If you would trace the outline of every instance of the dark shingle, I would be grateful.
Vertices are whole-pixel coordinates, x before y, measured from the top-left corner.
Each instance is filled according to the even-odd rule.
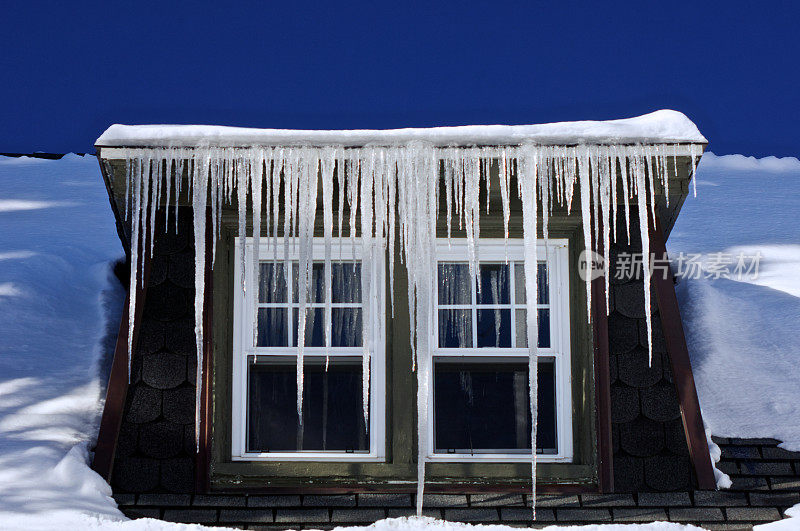
[[[758,446],[739,446],[727,445],[720,448],[722,449],[722,458],[732,459],[736,458],[741,459],[758,459],[761,457]]]
[[[689,452],[685,433],[681,419],[677,418],[663,423],[665,438],[665,446],[668,451],[674,454],[688,456]]]
[[[616,507],[635,506],[634,500],[632,494],[584,494],[580,496],[581,505],[585,507]]]
[[[188,494],[153,493],[152,493],[139,494],[137,505],[142,506],[157,506],[164,507],[166,506],[181,507],[190,505],[191,501],[191,496]]]
[[[435,508],[444,507],[467,507],[468,504],[466,495],[452,494],[424,494],[423,502],[423,506]]]
[[[167,321],[179,318],[186,314],[190,304],[186,289],[180,288],[169,282],[165,282],[157,286],[149,287],[147,293],[145,300],[145,306],[144,310],[150,318],[162,321]]]
[[[546,495],[538,495],[536,499],[536,504],[537,508],[576,508],[581,506],[577,495],[561,494],[548,494]],[[526,506],[531,506],[531,496],[526,494],[525,499]]]
[[[722,521],[725,519],[720,508],[675,508],[669,509],[669,520],[677,522],[691,522],[695,523],[699,522]]]
[[[622,353],[616,356],[619,369],[619,379],[623,382],[633,387],[643,388],[652,386],[662,379],[663,373],[661,355],[654,355],[652,366],[649,365],[649,359],[647,349],[639,346],[626,353]]]
[[[638,505],[643,506],[664,506],[668,507],[685,506],[690,506],[692,503],[688,492],[643,492],[638,494]]]
[[[764,506],[787,507],[800,503],[800,492],[772,492],[770,493],[751,493],[749,496],[750,504],[756,506]]]
[[[150,275],[148,279],[148,290],[152,287],[162,284],[167,279],[168,261],[164,255],[154,255],[151,261],[150,270]]]
[[[666,510],[663,508],[649,507],[651,508],[616,508],[612,509],[613,522],[640,523],[658,521],[663,521],[668,520]]]
[[[635,456],[646,457],[655,455],[661,452],[664,448],[665,442],[663,425],[659,422],[654,421],[643,417],[639,417],[631,422],[629,422],[620,426],[620,440],[621,448],[628,453]]]
[[[618,312],[612,312],[608,318],[609,350],[612,355],[622,353],[628,352],[638,345],[638,324],[637,320],[626,317]]]
[[[208,524],[213,523],[217,521],[217,511],[214,509],[168,509],[164,511],[164,520],[171,522],[180,522],[187,523]]]
[[[641,407],[643,415],[652,420],[659,421],[668,421],[680,418],[680,411],[675,386],[662,382],[640,391],[641,403]]]
[[[160,421],[152,423],[141,425],[139,429],[138,448],[144,455],[155,458],[164,459],[176,456],[182,450],[183,440],[183,426],[168,422]]]
[[[614,299],[614,306],[615,310],[624,316],[637,319],[645,317],[643,282],[628,282],[628,283],[616,285],[612,287],[612,291]]]
[[[129,407],[125,419],[126,421],[136,423],[144,423],[152,421],[159,417],[161,411],[162,391],[141,384],[133,387],[129,392]]]
[[[136,351],[138,353],[148,353],[155,352],[163,348],[165,335],[164,326],[161,322],[145,317],[142,320],[139,330]]]
[[[491,522],[499,520],[498,510],[494,508],[487,508],[449,508],[444,511],[444,518],[449,521],[470,522]]]
[[[380,509],[351,508],[347,509],[334,509],[332,512],[332,516],[331,521],[338,523],[371,523],[385,518],[385,509]]]
[[[614,474],[614,488],[615,492],[636,492],[646,488],[644,473],[644,464],[642,459],[624,455],[615,455],[613,460]]]
[[[500,516],[502,521],[525,522],[532,523],[532,511],[528,508],[504,508],[506,507],[500,509]],[[555,512],[551,509],[537,508],[536,515],[536,522],[548,522],[555,521]]]
[[[748,460],[740,462],[740,473],[744,475],[786,476],[790,476],[794,474],[790,463],[783,461],[752,461]]]
[[[170,492],[192,492],[194,489],[194,459],[189,457],[178,457],[169,459],[161,460],[161,486],[166,490]]]
[[[156,459],[137,457],[129,457],[125,458],[116,458],[112,476],[115,490],[122,492],[146,492],[154,490],[158,486],[159,480],[159,463]]]
[[[689,488],[691,484],[691,465],[687,457],[681,456],[670,456],[660,455],[645,459],[645,476],[648,486],[656,490],[663,491],[671,491],[684,490]]]
[[[610,392],[611,402],[611,421],[614,423],[627,423],[633,421],[639,414],[639,395],[637,390],[622,384],[614,384],[611,388]]]
[[[747,501],[745,493],[722,491],[694,491],[694,503],[698,506],[714,506],[718,507],[746,505]]]
[[[611,521],[611,514],[609,509],[577,509],[566,508],[562,509],[556,509],[556,516],[558,521],[563,522],[606,522]]]
[[[411,494],[391,493],[364,493],[357,496],[357,502],[358,506],[373,507],[411,507],[412,505]]]
[[[192,500],[192,505],[197,506],[237,507],[245,507],[247,498],[243,495],[212,495],[196,494]]]
[[[191,424],[194,430],[195,388],[186,386],[173,389],[168,389],[163,392],[163,402],[162,406],[164,418],[168,421],[177,424],[186,425]]]
[[[184,251],[170,256],[168,265],[167,278],[176,285],[185,289],[194,289],[194,252]]]
[[[329,522],[329,516],[328,509],[324,508],[309,508],[305,509],[277,509],[275,519],[275,523],[293,523],[297,524],[310,523],[320,523]]]
[[[174,388],[186,381],[186,370],[187,362],[185,356],[175,354],[165,351],[153,353],[143,356],[142,371],[142,378],[144,382],[153,387],[159,389],[169,389]]]
[[[725,509],[729,521],[745,521],[749,522],[758,521],[772,521],[779,520],[781,517],[780,513],[776,508],[768,507],[733,507]]]
[[[312,507],[352,507],[356,505],[356,498],[354,494],[344,495],[307,495],[302,497],[302,505]]]
[[[301,504],[299,496],[293,495],[265,495],[261,496],[249,496],[247,500],[247,507],[285,507],[300,506]]]
[[[470,506],[524,506],[524,496],[520,494],[484,493],[486,494],[473,494],[469,496],[469,502]]]
[[[269,509],[230,509],[226,510],[220,510],[219,523],[270,523],[274,522],[273,510]]]
[[[189,318],[184,318],[171,321],[165,324],[165,343],[167,349],[176,354],[180,354],[189,357],[195,357],[195,340],[193,319]]]

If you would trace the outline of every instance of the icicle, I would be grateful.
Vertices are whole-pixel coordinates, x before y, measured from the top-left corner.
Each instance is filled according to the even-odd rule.
[[[610,233],[611,229],[610,214],[610,184],[612,173],[610,167],[607,147],[602,147],[600,153],[599,169],[600,171],[600,200],[602,216],[600,223],[601,223],[603,242],[603,253],[606,258],[603,262],[604,268],[605,296],[605,308],[608,316],[609,311],[610,249]]]
[[[130,384],[133,346],[133,338],[138,288],[139,270],[139,257],[144,248],[141,233],[141,221],[143,190],[142,168],[143,164],[142,160],[138,158],[126,158],[126,164],[132,166],[132,185],[131,189],[133,206],[131,229],[131,250],[130,259],[131,263],[129,295],[128,321],[128,382]]]
[[[696,197],[697,193],[697,178],[696,174],[697,164],[697,157],[702,156],[702,149],[696,144],[690,144],[690,150],[691,166],[692,170],[691,177],[693,188],[693,196]]]
[[[613,144],[612,148],[612,152],[609,156],[610,173],[611,187],[610,185],[611,203],[612,232],[614,242],[617,242],[618,209],[617,178],[617,163],[618,159],[617,146]],[[610,260],[610,249],[606,249],[607,256]]]
[[[587,304],[587,315],[591,316],[591,277],[589,269],[591,265],[592,238],[590,232],[591,229],[590,186],[591,177],[589,173],[589,154],[586,146],[580,146],[577,152],[579,171],[578,175],[580,191],[581,211],[585,251],[585,255],[587,271],[586,270],[585,281]]]
[[[199,450],[201,398],[203,371],[203,328],[206,246],[206,212],[208,180],[208,168],[209,156],[205,150],[198,150],[195,159],[192,178],[193,185],[192,196],[195,255],[195,289],[194,312],[197,359],[196,376],[195,430],[197,450]],[[211,241],[212,249],[215,245],[215,241]]]
[[[389,152],[387,168],[388,198],[389,206],[388,210],[389,222],[388,249],[389,259],[389,290],[391,301],[391,315],[393,319],[395,315],[394,310],[394,268],[396,217],[396,211],[397,168],[398,154],[396,148],[392,148]]]
[[[184,167],[184,160],[186,156],[185,150],[177,150],[176,159],[175,194],[175,233],[178,234],[179,230],[179,209]]]
[[[518,172],[523,210],[524,268],[525,272],[527,332],[529,359],[529,397],[531,416],[531,441],[532,519],[536,520],[536,476],[537,454],[536,455],[538,384],[538,336],[537,285],[538,264],[537,253],[537,175],[540,156],[539,150],[534,146],[523,146],[520,171]]]
[[[260,273],[260,248],[262,205],[262,188],[264,176],[264,148],[255,148],[252,157],[253,170],[250,181],[250,192],[252,204],[252,238],[253,244],[250,258],[252,269],[249,290],[253,304],[252,310],[253,314],[253,346],[256,345],[258,330],[258,312]],[[240,241],[242,247],[246,247],[245,240]]]
[[[248,176],[244,166],[245,161],[240,157],[236,157],[236,183],[238,214],[238,234],[241,239],[240,252],[240,276],[242,293],[246,292],[246,243],[245,239],[246,235],[247,193],[249,187]],[[247,164],[249,165],[252,159],[248,159]]]
[[[619,162],[619,168],[622,175],[622,197],[625,208],[625,230],[628,235],[628,245],[631,245],[631,214],[630,201],[632,196],[628,187],[630,176],[630,166],[628,165],[629,151],[627,147],[624,147],[622,153],[622,158]]]
[[[317,151],[307,148],[297,153],[290,182],[298,193],[297,205],[298,209],[295,233],[299,235],[298,288],[299,317],[297,331],[297,403],[298,423],[302,426],[304,374],[304,355],[306,324],[306,306],[310,291],[309,287],[313,279],[312,275],[313,267],[313,237],[317,199],[319,160]]]
[[[637,198],[639,222],[642,247],[642,268],[644,283],[645,312],[647,333],[649,364],[652,365],[652,336],[650,282],[651,277],[650,270],[650,260],[647,204],[647,194],[645,182],[645,171],[644,164],[637,160],[634,166],[634,174],[637,190]]]
[[[476,241],[480,236],[479,226],[480,210],[479,200],[480,182],[480,153],[476,147],[464,152],[464,169],[463,173],[464,179],[464,199],[463,216],[466,232],[470,278],[472,282],[476,281],[478,273],[478,258]]]
[[[649,188],[650,202],[650,210],[653,222],[655,225],[656,217],[655,186],[656,180],[654,173],[654,166],[653,161],[652,146],[646,146],[644,149],[644,154],[646,162],[647,174],[647,184]]]
[[[336,162],[336,151],[332,148],[325,148],[322,152],[322,172],[323,216],[324,260],[325,310],[325,353],[326,357],[325,368],[328,370],[331,341],[331,331],[332,321],[331,312],[332,290],[332,265],[331,261],[333,229],[332,197],[333,193],[333,173]]]
[[[507,151],[504,147],[501,154],[501,163],[499,179],[503,214],[504,236],[507,241],[509,234],[510,205],[509,202],[509,172]]]
[[[360,192],[360,202],[361,254],[361,285],[362,307],[362,357],[362,405],[365,425],[368,425],[369,411],[370,361],[370,354],[372,346],[372,327],[365,323],[372,323],[373,310],[372,285],[372,276],[374,268],[374,241],[373,237],[374,229],[373,224],[374,220],[373,201],[375,158],[375,149],[368,149],[364,154],[366,159],[361,167]]]

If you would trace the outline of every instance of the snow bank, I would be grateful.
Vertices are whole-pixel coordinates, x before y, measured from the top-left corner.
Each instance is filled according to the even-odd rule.
[[[0,156],[0,343],[0,528],[34,527],[45,517],[52,529],[57,521],[67,525],[86,514],[121,520],[107,484],[87,467],[89,445],[95,436],[101,397],[98,363],[107,329],[107,319],[118,321],[125,292],[112,276],[110,264],[123,255],[95,158],[69,155],[58,161]]]
[[[198,125],[111,125],[95,142],[97,146],[181,147],[208,146],[293,145],[302,144],[325,145],[334,144],[357,145],[403,143],[413,141],[428,141],[440,146],[455,144],[468,145],[517,144],[524,140],[551,145],[586,143],[678,143],[682,142],[703,143],[707,142],[693,122],[680,112],[669,110],[660,110],[639,117],[605,121],[582,121],[529,125],[496,125],[425,128],[409,128],[389,130],[344,130],[336,131],[267,129]]]
[[[696,382],[705,420],[714,435],[736,437],[772,437],[783,441],[782,447],[800,451],[800,343],[796,340],[800,333],[800,225],[796,220],[800,210],[800,161],[794,158],[719,156],[707,152],[698,169],[698,197],[687,199],[668,242],[669,251],[673,260],[680,253],[705,253],[707,267],[711,253],[760,255],[759,274],[755,279],[706,278],[681,280],[678,292]]]

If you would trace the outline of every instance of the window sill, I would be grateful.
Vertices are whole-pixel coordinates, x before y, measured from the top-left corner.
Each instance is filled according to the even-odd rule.
[[[363,455],[355,454],[316,454],[310,453],[305,455],[291,454],[272,454],[268,455],[258,454],[253,454],[241,456],[233,456],[230,461],[237,462],[269,462],[273,463],[286,462],[305,462],[309,463],[322,462],[373,462],[380,463],[385,462],[386,458],[381,456],[367,454]]]

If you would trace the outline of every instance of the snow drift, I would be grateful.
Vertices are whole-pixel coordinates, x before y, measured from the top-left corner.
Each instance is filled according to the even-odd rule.
[[[783,441],[782,447],[800,451],[800,342],[800,234],[800,161],[795,158],[756,158],[733,155],[719,157],[707,152],[698,168],[698,195],[687,199],[667,244],[673,261],[679,253],[703,253],[706,273],[715,253],[761,255],[757,277],[729,278],[690,278],[682,280],[677,289],[695,378],[705,421],[714,435],[736,437],[771,437]]]

